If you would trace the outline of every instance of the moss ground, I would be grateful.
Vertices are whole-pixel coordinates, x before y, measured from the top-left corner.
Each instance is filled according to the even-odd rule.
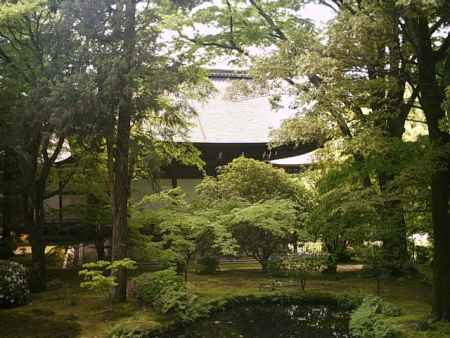
[[[52,278],[61,281],[60,286],[34,296],[31,304],[16,309],[0,310],[0,338],[96,338],[104,337],[111,327],[118,324],[134,327],[141,326],[147,327],[158,325],[165,320],[150,309],[142,309],[133,301],[112,307],[99,295],[78,288],[79,281],[75,272],[59,271],[52,274]],[[430,312],[431,288],[414,279],[387,280],[381,283],[381,296],[386,300],[400,305],[403,310],[403,315],[392,320],[395,324],[400,326],[406,337],[417,338],[437,338],[450,337],[450,324],[439,323],[433,324],[431,330],[420,332],[415,329],[417,321],[425,319]],[[260,285],[270,283],[271,278],[262,274],[256,265],[248,264],[230,264],[214,275],[198,275],[193,273],[189,274],[189,288],[202,297],[215,298],[230,295],[271,292],[267,289],[260,289]],[[336,275],[321,275],[311,276],[307,282],[307,291],[376,293],[377,287],[375,280],[360,277],[358,272],[349,267],[344,267]]]

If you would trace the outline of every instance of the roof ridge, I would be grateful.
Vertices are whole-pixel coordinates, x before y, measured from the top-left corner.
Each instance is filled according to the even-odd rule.
[[[213,78],[235,79],[252,79],[252,76],[250,75],[248,70],[243,70],[223,69],[207,69],[208,75],[208,77]]]

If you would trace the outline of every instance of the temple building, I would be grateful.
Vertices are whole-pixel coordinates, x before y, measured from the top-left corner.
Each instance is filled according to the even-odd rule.
[[[195,191],[195,187],[205,175],[216,176],[218,166],[223,166],[240,156],[244,156],[268,162],[291,173],[297,173],[302,167],[310,165],[313,161],[312,153],[317,144],[306,144],[299,146],[284,146],[276,148],[269,148],[271,130],[280,126],[282,121],[295,113],[287,109],[280,111],[273,111],[268,96],[257,93],[250,95],[229,95],[236,81],[252,81],[246,73],[226,70],[210,72],[210,78],[216,90],[207,101],[191,103],[197,113],[191,122],[191,127],[187,136],[187,141],[195,146],[200,152],[206,168],[202,171],[197,168],[174,163],[164,169],[156,187],[154,182],[142,179],[133,181],[131,200],[138,201],[145,195],[153,193],[158,189],[167,189],[178,185],[189,195]],[[82,226],[79,219],[75,216],[78,210],[77,205],[87,203],[87,196],[76,195],[66,191],[45,201],[48,213],[46,220],[46,239],[48,243],[69,243],[76,237],[79,243],[86,243],[79,247],[75,246],[76,256],[82,261],[84,256],[89,257],[95,250],[94,242],[104,243],[103,236],[104,229],[108,229],[110,225],[106,224],[96,227]]]
[[[189,192],[199,183],[204,174],[212,176],[217,175],[217,168],[230,162],[235,158],[242,156],[270,162],[275,166],[283,168],[288,172],[295,173],[303,166],[311,164],[313,158],[310,153],[316,148],[317,144],[306,144],[299,146],[284,146],[270,149],[269,144],[271,130],[279,127],[282,120],[292,116],[295,112],[287,108],[277,112],[272,109],[270,102],[270,96],[258,93],[250,95],[231,95],[235,81],[252,81],[251,77],[245,72],[226,70],[211,70],[209,77],[217,91],[205,102],[191,102],[197,114],[191,122],[192,126],[188,134],[188,140],[201,151],[201,156],[205,164],[205,174],[195,167],[184,166],[176,163],[165,169],[164,173],[159,182],[162,189],[179,186]],[[142,182],[136,182],[133,186],[133,194],[138,197],[150,192],[150,186]]]

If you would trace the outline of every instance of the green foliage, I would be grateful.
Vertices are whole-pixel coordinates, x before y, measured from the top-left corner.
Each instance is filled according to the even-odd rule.
[[[30,289],[28,281],[28,271],[24,266],[18,263],[11,261],[0,260],[0,308],[8,308],[23,305],[30,301]]]
[[[16,20],[24,15],[29,14],[43,6],[48,1],[44,0],[29,0],[23,1],[12,2],[8,1],[3,1],[2,5],[0,9],[0,23],[9,22]]]
[[[449,96],[449,54],[442,45],[447,47],[448,36],[440,32],[448,30],[449,1],[424,0],[420,1],[403,0],[383,2],[369,1],[348,2],[325,0],[316,2],[334,9],[334,17],[322,28],[305,19],[301,10],[310,1],[222,1],[200,8],[189,16],[185,13],[172,16],[169,21],[171,26],[178,34],[181,41],[192,41],[192,52],[202,49],[208,55],[228,55],[239,65],[250,65],[250,72],[255,81],[247,87],[269,88],[274,109],[284,106],[281,97],[287,93],[296,101],[288,106],[298,108],[298,115],[283,122],[281,128],[273,133],[275,144],[302,144],[306,142],[331,143],[342,145],[334,153],[338,163],[322,162],[323,167],[330,168],[320,173],[336,183],[318,193],[311,223],[317,237],[321,238],[335,258],[350,245],[360,242],[364,236],[387,243],[383,250],[401,264],[407,260],[406,236],[418,230],[431,233],[430,184],[431,170],[424,170],[432,163],[439,165],[445,161],[424,158],[423,154],[433,152],[429,147],[423,148],[416,131],[410,129],[414,119],[421,125],[435,121],[428,126],[447,140]],[[431,107],[437,107],[424,115],[420,91],[431,86],[421,84],[418,76],[431,60],[435,63],[435,91],[439,93]],[[425,23],[423,27],[431,27],[428,45],[441,56],[424,61],[422,67],[401,60],[420,59],[423,51],[418,50],[419,30],[416,17],[422,17]],[[428,128],[420,128],[418,132],[427,138]],[[413,134],[414,142],[406,142],[405,134]],[[254,47],[265,48],[263,53],[253,53]],[[219,194],[221,189],[209,189],[212,196]],[[242,188],[249,191],[244,179]],[[429,118],[435,114],[440,115],[435,119]],[[444,147],[438,146],[440,150],[449,151]],[[211,30],[201,30],[204,25]]]
[[[325,152],[322,156],[329,159],[322,163],[325,169],[318,171],[311,187],[314,193],[314,206],[309,214],[308,225],[310,231],[325,242],[330,241],[342,240],[354,244],[360,243],[363,239],[366,240],[373,237],[375,232],[375,226],[379,224],[379,217],[378,210],[383,203],[382,199],[373,187],[362,187],[357,180],[359,175],[353,166],[356,165],[352,159],[342,159],[334,160],[327,156],[336,156]]]
[[[290,199],[299,203],[299,207],[307,203],[306,191],[298,180],[287,174],[284,170],[275,168],[271,165],[264,162],[242,157],[235,159],[227,165],[220,168],[217,178],[206,177],[196,189],[207,204],[207,201],[222,199],[243,199],[252,203],[275,198],[282,199]]]
[[[372,244],[374,245],[361,246],[356,249],[357,255],[364,264],[363,272],[374,277],[379,277],[383,275],[387,276],[389,271],[385,267],[394,262],[386,262],[386,258],[383,254],[383,251],[379,244]]]
[[[177,265],[187,272],[188,266],[195,255],[199,252],[205,253],[214,251],[213,246],[215,236],[209,217],[205,214],[204,210],[195,208],[192,204],[187,201],[186,196],[179,188],[146,196],[141,201],[135,205],[135,210],[133,213],[132,224],[133,232],[132,239],[136,248],[140,248],[137,253],[142,255],[141,249],[147,250],[148,253],[156,253],[156,257],[160,258],[164,261],[165,265]],[[155,258],[155,256],[149,258]]]
[[[147,330],[141,330],[141,328],[130,328],[129,325],[125,324],[124,325],[118,324],[113,327],[108,333],[107,337],[110,338],[145,338],[147,335]]]
[[[47,251],[46,250],[45,259],[46,257],[46,262],[50,268],[58,269],[62,268],[64,262],[65,250],[63,247],[55,246]]]
[[[255,258],[261,263],[262,269],[266,271],[269,259],[273,254],[287,252],[289,243],[306,240],[309,236],[302,227],[310,204],[310,196],[307,190],[299,180],[289,175],[283,171],[261,161],[240,157],[220,169],[220,173],[217,178],[205,178],[198,187],[199,199],[196,204],[207,211],[203,213],[214,226],[216,238],[215,245],[221,248],[222,253],[230,254],[239,251]]]
[[[313,293],[311,292],[305,293],[296,292],[288,292],[256,293],[233,295],[228,295],[224,297],[210,299],[206,301],[196,301],[191,305],[191,309],[195,309],[195,316],[185,317],[181,318],[177,317],[166,325],[148,325],[134,322],[119,324],[112,329],[108,336],[110,338],[134,338],[155,337],[183,329],[187,324],[192,325],[192,320],[201,320],[213,313],[224,311],[232,311],[234,307],[239,306],[266,305],[272,305],[276,304],[285,305],[297,305],[301,304],[310,305],[327,305],[334,306],[339,304],[341,297],[325,293]],[[350,309],[341,308],[345,311]]]
[[[286,254],[282,256],[278,256],[274,259],[269,260],[267,271],[274,276],[281,277],[290,277],[300,282],[302,290],[304,291],[306,287],[306,282],[310,274],[320,272],[324,272],[327,268],[329,258],[327,254],[305,254],[301,255],[297,254]]]
[[[297,236],[301,234],[296,228],[297,220],[297,211],[294,204],[288,200],[279,200],[273,199],[255,203],[239,208],[233,209],[228,215],[224,215],[221,221],[229,230],[239,246],[239,250],[244,253],[257,259],[261,264],[263,271],[267,271],[267,265],[270,258],[273,254],[287,252],[288,248],[288,244],[298,237],[305,238],[305,236]]]
[[[209,256],[203,256],[197,260],[197,272],[200,274],[212,274],[216,273],[219,266],[219,260],[217,257]]]
[[[44,218],[51,220],[43,201],[58,194],[61,188],[71,192],[88,195],[88,204],[75,207],[79,224],[73,232],[78,239],[101,240],[105,237],[105,224],[111,224],[110,193],[114,168],[113,164],[116,152],[110,151],[116,143],[116,136],[120,135],[117,114],[124,111],[123,98],[127,97],[128,114],[132,121],[131,138],[127,132],[123,142],[130,145],[130,151],[125,154],[130,164],[129,176],[122,180],[128,184],[136,177],[154,178],[162,166],[174,161],[202,167],[199,152],[191,145],[179,145],[179,140],[185,140],[190,120],[194,115],[189,99],[193,97],[200,99],[208,95],[210,86],[205,72],[200,70],[195,59],[187,53],[179,53],[160,39],[162,32],[162,15],[174,8],[166,2],[159,2],[153,6],[141,6],[130,1],[127,6],[115,6],[114,1],[94,1],[24,0],[20,1],[2,1],[0,7],[0,103],[0,160],[2,169],[5,148],[12,155],[19,177],[13,194],[25,197],[27,210],[23,210],[29,234],[42,232]],[[33,274],[43,289],[45,279],[45,260],[37,257],[39,273]],[[138,12],[126,12],[134,18],[126,21],[120,11],[138,6]],[[127,31],[136,37],[125,39],[119,32]],[[41,247],[40,236],[31,241]],[[73,155],[66,161],[61,161],[62,155]],[[33,255],[37,255],[44,250],[34,248]],[[130,89],[125,94],[123,87]],[[0,185],[3,194],[3,181]]]
[[[269,259],[267,265],[267,272],[271,275],[275,277],[282,277],[286,276],[286,273],[285,268],[283,264],[283,256],[277,255],[272,255]]]
[[[171,269],[167,269],[152,273],[145,273],[139,276],[135,279],[136,291],[136,295],[139,300],[144,303],[149,304],[158,312],[164,314],[169,314],[174,316],[178,319],[184,321],[192,320],[196,318],[200,315],[201,307],[196,301],[196,297],[188,294],[187,289],[181,278],[177,275],[175,270]]]
[[[328,254],[305,254],[301,255],[295,254],[289,254],[284,256],[282,262],[282,267],[285,272],[287,276],[298,277],[303,277],[309,273],[322,272],[326,269],[328,260]]]
[[[432,262],[433,258],[433,251],[432,247],[418,246],[414,247],[416,257],[415,258],[416,262],[420,264],[428,264]]]
[[[107,261],[102,261],[102,260],[95,262],[83,264],[83,269],[79,271],[79,275],[83,278],[83,282],[80,283],[80,287],[95,291],[103,295],[106,300],[110,299],[112,288],[118,285],[114,274],[120,269],[132,270],[137,268],[136,262],[130,259],[126,258],[121,260]]]
[[[337,294],[336,297],[337,303],[339,308],[345,311],[353,311],[357,309],[362,303],[364,299],[364,295],[356,293],[340,293],[342,294]]]
[[[186,287],[182,284],[177,285],[171,284],[163,287],[152,304],[153,308],[157,311],[163,314],[173,313],[178,315],[182,315],[186,311],[189,306],[188,301],[188,296]]]
[[[353,336],[364,338],[398,338],[402,336],[398,328],[390,324],[387,320],[388,317],[400,316],[401,312],[399,308],[376,297],[366,297],[358,308],[352,314],[350,324],[350,329]]]
[[[171,269],[166,269],[160,271],[149,273],[145,273],[140,275],[134,279],[136,296],[139,301],[148,304],[152,304],[156,300],[158,296],[162,291],[163,288],[169,285],[174,285],[180,288],[183,284],[181,278],[177,274],[175,270]]]

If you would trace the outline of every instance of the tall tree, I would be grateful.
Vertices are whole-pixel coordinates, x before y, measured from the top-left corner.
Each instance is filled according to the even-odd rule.
[[[183,132],[186,127],[186,118],[194,113],[185,100],[188,95],[193,93],[191,84],[201,84],[204,77],[189,55],[177,54],[167,42],[162,42],[160,38],[162,33],[162,14],[171,6],[165,3],[143,6],[138,10],[136,1],[129,0],[123,1],[108,0],[96,1],[72,1],[65,4],[76,22],[76,31],[85,38],[84,55],[95,77],[98,90],[96,100],[96,119],[92,125],[92,142],[106,145],[113,220],[113,259],[121,259],[127,255],[128,204],[131,182],[135,173],[140,173],[145,170],[135,166],[142,164],[141,160],[145,155],[158,152],[158,144],[164,140],[173,142],[177,136],[183,140]],[[124,301],[126,296],[126,271],[118,271],[118,284],[113,296],[116,301]],[[147,166],[154,169],[154,163]]]
[[[123,21],[117,20],[117,24],[123,24],[117,29],[121,31],[123,26],[123,48],[121,58],[122,66],[118,81],[122,91],[119,101],[118,108],[117,131],[114,159],[113,209],[112,250],[112,260],[119,260],[127,257],[128,208],[128,201],[130,188],[129,169],[129,157],[130,139],[131,119],[134,114],[133,95],[136,90],[132,75],[134,71],[135,57],[136,31],[136,0],[127,0],[125,1],[117,1],[116,5],[119,10],[118,15]],[[117,285],[113,293],[113,300],[121,302],[126,300],[127,280],[126,268],[117,271]],[[123,9],[123,13],[120,13],[120,9]]]
[[[420,102],[426,117],[430,139],[433,145],[434,157],[433,161],[434,165],[431,181],[431,199],[434,240],[434,258],[433,262],[434,278],[433,288],[434,292],[433,307],[433,314],[438,319],[450,321],[450,291],[448,287],[450,283],[450,215],[449,211],[450,199],[450,135],[448,126],[449,112],[445,105],[446,93],[450,84],[450,33],[444,34],[450,28],[450,4],[445,1],[433,1],[429,3],[420,1],[415,5],[400,7],[404,21],[402,28],[415,54],[415,60],[417,64],[417,82],[420,92]]]
[[[32,249],[33,290],[44,290],[46,278],[44,230],[45,217],[44,200],[50,196],[46,188],[51,170],[55,167],[65,146],[65,141],[72,131],[73,123],[89,109],[90,96],[93,92],[89,86],[89,81],[84,75],[78,58],[77,47],[79,41],[72,39],[71,30],[72,25],[42,1],[25,1],[21,2],[6,2],[1,12],[0,29],[0,54],[2,73],[1,81],[16,89],[15,101],[8,107],[13,114],[14,128],[20,131],[20,137],[14,145],[14,150],[17,156],[21,175],[21,185],[23,220],[30,237]],[[62,49],[67,53],[59,53]]]
[[[207,6],[193,14],[195,20],[215,26],[213,33],[202,34],[184,18],[184,23],[191,26],[190,34],[180,29],[180,36],[204,48],[219,48],[223,51],[231,51],[248,57],[252,55],[247,46],[260,47],[275,46],[276,52],[269,55],[260,65],[268,79],[281,78],[295,85],[299,74],[307,77],[312,84],[303,94],[310,94],[324,103],[322,110],[328,112],[343,135],[352,137],[358,126],[380,129],[385,136],[399,139],[404,131],[404,123],[412,106],[418,101],[425,114],[430,138],[435,153],[431,187],[432,195],[431,201],[435,241],[434,290],[434,304],[433,311],[437,318],[448,320],[450,297],[445,285],[449,285],[449,197],[448,149],[449,135],[447,126],[448,113],[445,109],[446,90],[448,86],[450,38],[448,34],[450,8],[448,1],[439,0],[425,1],[392,0],[380,1],[357,1],[323,0],[317,1],[338,13],[338,22],[345,27],[345,18],[355,26],[354,30],[343,30],[353,34],[340,35],[335,44],[336,50],[330,50],[328,55],[323,55],[321,46],[311,42],[303,21],[298,14],[299,5],[307,2],[274,2],[253,0],[248,4],[227,1]],[[403,256],[406,248],[403,216],[398,211],[403,207],[398,199],[391,205],[387,204],[385,217],[395,226],[390,238],[384,239],[386,249],[397,250],[396,256]],[[384,170],[377,170],[378,183],[383,192],[396,177]],[[327,56],[326,62],[312,62],[303,56],[310,54],[317,61]],[[364,158],[356,152],[355,160],[364,166]],[[354,41],[359,49],[362,53],[355,53]],[[336,59],[341,62],[338,66],[348,66],[336,69]],[[333,86],[335,80],[340,80],[340,86]],[[303,80],[296,87],[305,88]],[[313,115],[315,121],[324,121]],[[313,69],[319,63],[320,70]],[[329,123],[324,122],[325,126],[329,130]],[[368,35],[372,27],[377,28]],[[369,120],[367,108],[371,111]]]
[[[196,48],[205,48],[218,54],[227,51],[250,62],[253,75],[263,83],[269,83],[270,90],[275,93],[273,101],[276,105],[287,90],[297,98],[296,107],[300,108],[297,118],[286,122],[278,141],[299,143],[312,138],[322,143],[332,137],[350,140],[368,128],[380,129],[385,137],[400,140],[404,132],[405,121],[417,97],[417,91],[408,81],[407,72],[411,64],[403,61],[410,53],[398,28],[399,18],[393,7],[372,2],[320,1],[336,11],[336,18],[326,31],[327,43],[323,44],[312,23],[301,17],[301,9],[305,2],[284,1],[276,3],[254,0],[249,3],[224,1],[207,6],[193,14],[191,21],[183,18],[182,25],[189,26],[191,33],[179,28],[180,37],[195,43]],[[382,210],[389,225],[384,232],[383,240],[387,261],[395,262],[393,269],[401,269],[408,258],[406,228],[401,202],[391,199]],[[388,191],[394,176],[380,167],[375,174],[377,179],[369,180],[369,171],[361,151],[354,151],[353,156],[361,169],[361,182],[365,186],[377,184],[383,192]],[[191,22],[201,22],[215,27],[214,33],[201,33]],[[254,49],[269,49],[267,53],[254,53]],[[321,127],[310,128],[311,124],[317,125]],[[393,162],[395,157],[392,153],[390,157]]]

